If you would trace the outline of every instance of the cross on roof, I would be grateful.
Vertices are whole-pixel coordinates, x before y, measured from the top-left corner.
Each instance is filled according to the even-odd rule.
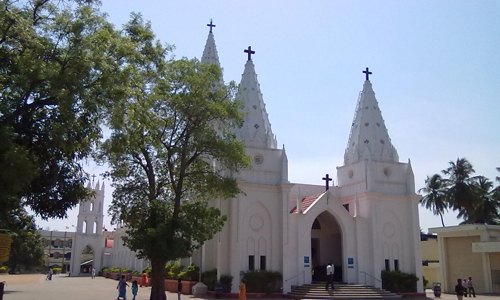
[[[325,180],[326,184],[326,191],[330,190],[329,189],[329,181],[332,181],[332,178],[329,177],[329,174],[325,174],[327,175],[323,178],[321,179],[324,180]]]
[[[94,182],[94,180],[96,176],[95,174],[91,176],[92,178],[92,185]]]
[[[212,32],[212,27],[216,27],[217,26],[212,23],[212,19],[211,18],[210,22],[211,23],[206,25],[210,27],[210,32]]]
[[[369,78],[369,75],[373,73],[371,72],[369,72],[369,68],[367,67],[365,71],[361,72],[366,74],[366,79],[368,82]]]
[[[244,50],[245,53],[248,53],[248,60],[251,60],[251,55],[256,53],[254,52],[256,51],[252,51],[251,48],[251,46],[249,46],[248,49]]]

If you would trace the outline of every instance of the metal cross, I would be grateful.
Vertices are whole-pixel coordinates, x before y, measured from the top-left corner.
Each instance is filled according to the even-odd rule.
[[[212,19],[211,18],[210,22],[211,23],[206,25],[210,27],[210,34],[212,31],[212,27],[216,27],[217,26],[212,23]]]
[[[326,174],[326,177],[322,178],[322,180],[325,180],[326,184],[326,191],[330,190],[329,189],[329,182],[332,181],[332,178],[329,177],[329,174]]]
[[[361,72],[366,74],[366,79],[368,82],[369,78],[369,75],[373,73],[371,72],[369,72],[369,68],[367,67],[365,71]]]
[[[94,184],[94,180],[96,176],[95,174],[91,176],[92,178],[92,184]]]
[[[248,49],[244,50],[245,53],[248,53],[248,60],[251,60],[251,55],[256,53],[254,52],[256,51],[252,51],[251,48],[251,46],[249,46]]]

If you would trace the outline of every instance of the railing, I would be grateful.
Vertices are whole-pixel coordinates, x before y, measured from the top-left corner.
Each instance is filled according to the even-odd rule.
[[[301,271],[303,272],[300,272],[294,276],[291,277],[285,280],[285,282],[286,282],[299,276],[302,274],[303,276],[303,281],[305,284],[305,270]],[[300,277],[299,279],[299,286],[300,284]]]
[[[366,285],[366,278],[367,274],[370,278],[374,279],[379,282],[381,283],[383,282],[379,279],[363,271],[361,271],[359,272],[364,274],[364,285]]]

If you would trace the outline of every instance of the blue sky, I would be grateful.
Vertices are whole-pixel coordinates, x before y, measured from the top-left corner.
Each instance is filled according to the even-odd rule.
[[[500,166],[500,1],[319,1],[263,0],[245,1],[213,0],[195,1],[103,0],[102,10],[109,14],[109,18],[119,29],[128,20],[131,12],[140,12],[146,20],[150,20],[157,39],[176,46],[175,57],[201,58],[209,29],[206,25],[212,19],[216,26],[213,30],[225,81],[235,80],[239,84],[247,55],[242,51],[250,45],[256,52],[253,58],[272,127],[280,145],[285,145],[289,161],[289,178],[291,182],[317,184],[323,184],[321,178],[327,173],[334,176],[337,166],[341,166],[358,95],[361,90],[365,76],[361,72],[368,66],[373,73],[370,78],[393,144],[397,148],[401,162],[412,161],[417,189],[423,187],[425,178],[446,168],[450,160],[465,157],[473,164],[477,173],[492,179],[500,174],[494,168]],[[70,211],[68,220],[37,221],[41,227],[62,230],[76,223],[76,211]],[[441,226],[440,220],[429,211],[420,208],[420,225],[424,229]],[[457,225],[456,213],[450,212],[445,219],[446,225]],[[89,163],[87,171],[98,174],[104,170]],[[111,202],[109,183],[106,201]]]

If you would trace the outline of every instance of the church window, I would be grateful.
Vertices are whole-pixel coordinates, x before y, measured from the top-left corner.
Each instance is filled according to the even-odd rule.
[[[97,233],[97,222],[94,222],[93,227],[93,232],[94,234]]]
[[[260,256],[260,270],[266,270],[266,256]]]
[[[254,107],[252,108],[257,109],[257,106],[255,105],[252,106]]]
[[[389,259],[385,259],[385,270],[390,271],[390,261]]]
[[[83,221],[82,226],[82,233],[86,233],[87,231],[87,222],[85,221]]]
[[[369,140],[365,140],[364,143],[367,144],[369,143]]]
[[[249,255],[248,268],[248,270],[255,270],[255,256],[253,255]]]
[[[366,121],[365,126],[368,126],[370,124],[367,122]]]
[[[258,126],[260,125],[256,124],[253,126],[257,129],[260,127]]]
[[[90,203],[90,211],[94,211],[94,203],[92,200]]]
[[[386,168],[383,169],[383,174],[387,177],[389,177],[391,175],[391,171],[390,169],[386,167]]]
[[[313,221],[312,229],[322,230],[321,229],[321,225],[317,218],[316,218],[314,222]]]
[[[395,271],[399,271],[399,261],[400,260],[396,259],[394,261],[394,269]]]
[[[381,141],[380,139],[380,143],[383,144],[386,142],[382,139]]]
[[[349,212],[349,204],[344,204],[343,206],[346,210],[347,211]]]

